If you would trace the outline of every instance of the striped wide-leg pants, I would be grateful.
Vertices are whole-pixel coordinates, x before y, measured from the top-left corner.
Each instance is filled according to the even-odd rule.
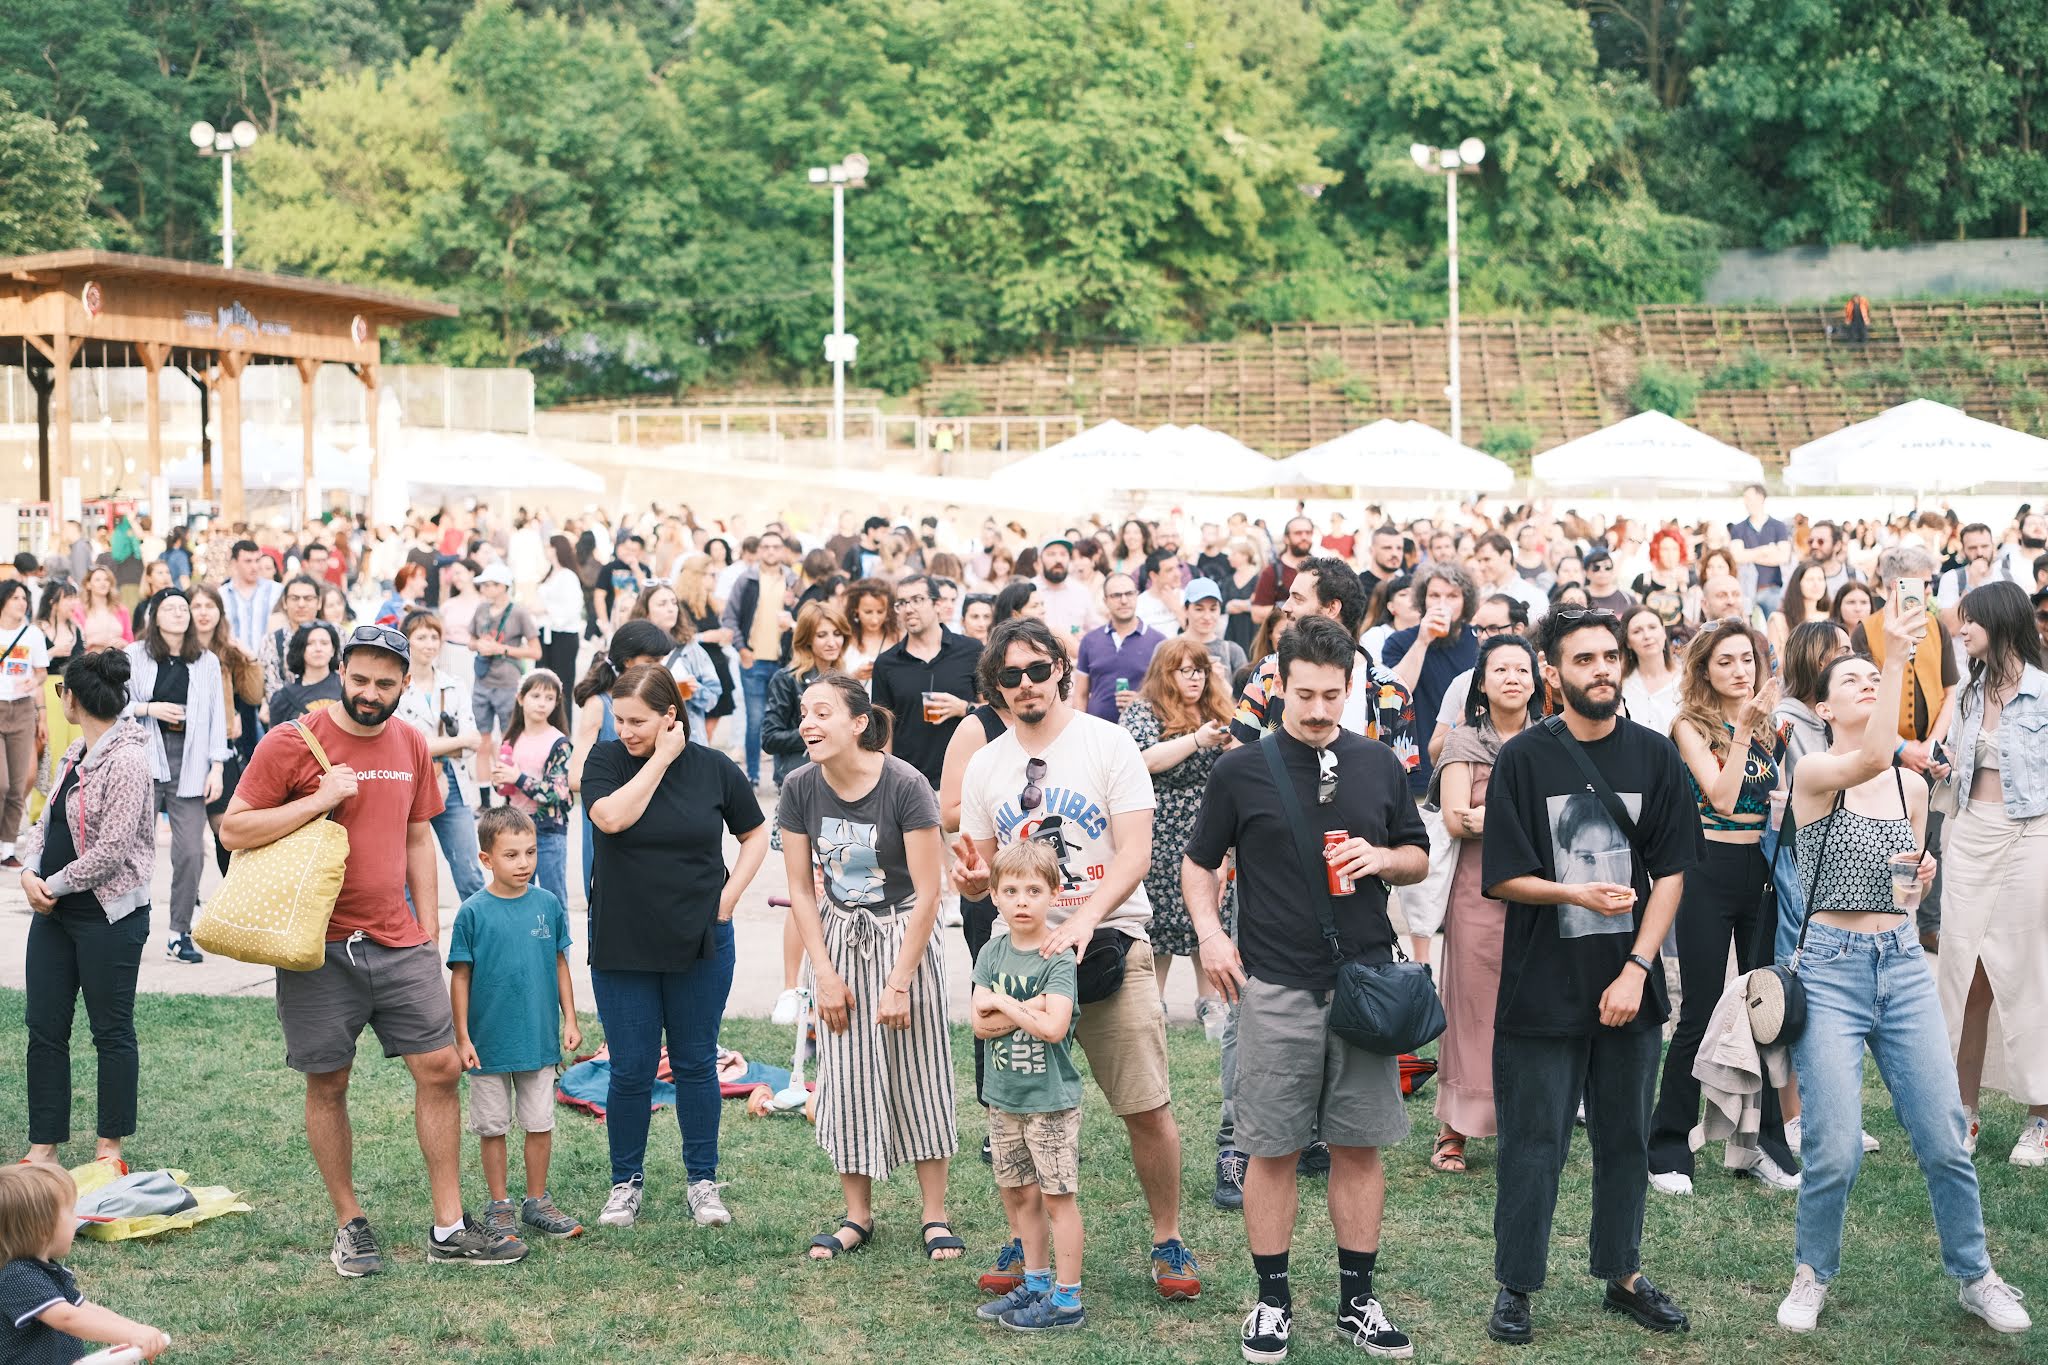
[[[824,903],[826,954],[852,994],[848,1028],[843,1034],[820,1026],[817,1139],[839,1172],[884,1179],[902,1163],[949,1157],[959,1149],[946,1008],[945,974],[939,933],[931,935],[910,990],[910,1028],[901,1031],[880,1025],[876,1013],[890,972],[902,946],[910,915],[906,912],[883,918]]]

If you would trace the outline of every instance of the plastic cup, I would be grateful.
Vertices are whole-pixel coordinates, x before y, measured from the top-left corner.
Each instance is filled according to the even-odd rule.
[[[1921,902],[1923,890],[1919,877],[1922,856],[1919,851],[1895,855],[1889,860],[1894,908],[1901,911],[1916,911]]]
[[[943,720],[942,699],[945,694],[933,691],[926,691],[921,694],[923,719],[928,724],[937,724]]]

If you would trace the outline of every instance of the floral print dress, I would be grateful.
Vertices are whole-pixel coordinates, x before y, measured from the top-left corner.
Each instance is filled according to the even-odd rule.
[[[1155,796],[1151,868],[1144,881],[1152,912],[1149,935],[1155,953],[1194,958],[1199,947],[1182,891],[1181,872],[1183,856],[1198,817],[1208,779],[1223,749],[1200,749],[1174,767],[1152,774]],[[1162,721],[1151,705],[1142,699],[1127,705],[1120,722],[1130,732],[1142,752],[1164,739]],[[1219,913],[1226,932],[1234,933],[1234,881],[1226,881]]]

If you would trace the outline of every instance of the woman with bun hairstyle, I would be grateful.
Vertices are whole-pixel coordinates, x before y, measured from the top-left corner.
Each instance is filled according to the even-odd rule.
[[[580,792],[583,769],[595,745],[618,738],[612,708],[612,688],[627,670],[642,663],[662,664],[673,645],[666,631],[650,620],[627,621],[614,632],[607,649],[599,651],[571,693],[576,709],[569,773],[572,793]],[[587,905],[592,880],[594,831],[586,801],[583,814],[582,877]]]
[[[51,801],[24,842],[21,886],[33,913],[26,944],[26,1080],[30,1160],[57,1161],[57,1149],[69,1139],[72,1081],[69,1047],[76,1000],[82,993],[98,1058],[96,1158],[120,1165],[122,1140],[135,1131],[139,1066],[133,1007],[140,957],[148,935],[150,884],[154,860],[155,791],[147,736],[136,722],[122,718],[129,704],[130,658],[118,648],[78,654],[65,668],[60,697],[66,717],[81,733],[59,760]]]

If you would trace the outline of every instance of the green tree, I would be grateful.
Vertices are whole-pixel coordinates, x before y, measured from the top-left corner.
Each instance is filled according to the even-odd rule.
[[[19,111],[11,95],[0,89],[0,256],[97,245],[97,234],[88,209],[99,187],[88,164],[93,145],[77,119],[62,128],[47,119]]]

